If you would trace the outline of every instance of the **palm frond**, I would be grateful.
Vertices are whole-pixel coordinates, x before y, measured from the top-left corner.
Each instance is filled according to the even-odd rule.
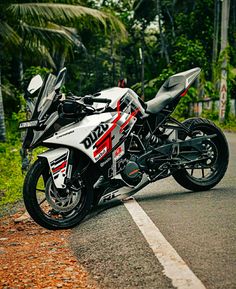
[[[78,34],[77,29],[73,28],[74,27],[69,27],[58,25],[55,23],[49,22],[47,25],[48,28],[54,30],[63,31],[66,35],[66,37],[68,37],[72,44],[73,44],[78,47],[82,48],[83,50],[87,50],[86,49],[81,41],[81,40]]]
[[[24,43],[23,52],[24,54],[29,53],[31,54],[29,55],[34,55],[35,59],[39,58],[42,60],[44,60],[51,65],[52,68],[56,68],[56,66],[47,47],[42,43],[39,41],[36,42],[32,41],[27,41]]]
[[[0,22],[0,35],[4,42],[14,44],[12,45],[16,46],[20,44],[22,40],[20,36],[14,31],[12,27],[5,22]]]
[[[119,19],[113,15],[107,12],[99,11],[95,9],[90,8],[79,5],[60,4],[54,3],[26,3],[22,4],[13,4],[8,7],[8,11],[10,11],[17,19],[28,20],[30,18],[35,21],[36,21],[42,25],[47,21],[66,24],[70,23],[74,23],[78,22],[78,18],[85,18],[94,19],[91,22],[95,21],[101,23],[104,27],[111,26],[115,31],[120,33],[124,37],[126,33],[125,27]]]
[[[38,39],[48,47],[50,47],[60,45],[63,43],[64,46],[69,45],[73,45],[80,46],[82,45],[80,41],[76,32],[77,31],[70,31],[69,29],[65,29],[64,27],[57,25],[53,23],[48,23],[47,27],[38,27],[29,25],[25,23],[21,22],[21,28],[20,26],[21,31],[24,36],[24,38],[33,40],[37,41],[37,39]]]

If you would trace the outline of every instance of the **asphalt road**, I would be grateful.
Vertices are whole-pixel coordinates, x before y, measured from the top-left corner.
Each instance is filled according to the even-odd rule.
[[[134,196],[136,200],[167,240],[197,277],[201,280],[205,287],[211,289],[236,289],[236,193],[235,189],[236,183],[236,134],[226,134],[230,147],[230,161],[228,170],[223,180],[212,190],[205,192],[192,193],[179,186],[171,177],[149,185]],[[101,207],[82,223],[79,227],[74,229],[71,238],[71,246],[78,259],[91,274],[92,278],[96,279],[101,288],[165,288],[173,288],[172,281],[163,274],[163,268],[151,249],[149,245],[123,204],[114,200],[111,204]]]

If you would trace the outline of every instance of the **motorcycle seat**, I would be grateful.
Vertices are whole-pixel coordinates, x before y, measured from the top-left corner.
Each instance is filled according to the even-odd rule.
[[[196,68],[176,74],[168,78],[161,87],[154,98],[149,101],[146,102],[146,112],[150,114],[156,114],[169,104],[175,99],[182,94],[185,90],[189,88],[189,87],[196,78],[200,72],[200,68]]]

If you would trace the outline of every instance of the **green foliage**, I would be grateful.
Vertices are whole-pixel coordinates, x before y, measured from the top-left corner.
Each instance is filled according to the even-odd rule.
[[[145,97],[145,101],[147,101],[153,98],[156,94],[160,88],[162,84],[166,81],[168,77],[174,74],[172,68],[165,68],[167,69],[163,69],[163,70],[159,75],[159,76],[145,83],[144,87]],[[132,86],[132,89],[139,95],[141,95],[141,83],[139,82]]]
[[[199,40],[192,40],[187,38],[187,37],[183,35],[176,39],[177,40],[174,46],[172,57],[171,56],[173,65],[172,66],[175,70],[177,72],[183,71],[189,69],[196,67],[201,67],[202,69],[206,69],[207,67],[207,59],[205,54],[205,50],[203,46]]]
[[[154,88],[159,89],[161,86],[168,78],[169,77],[174,74],[173,68],[172,67],[168,67],[168,68],[163,69],[161,73],[155,78],[149,81],[150,88],[151,87],[156,87]]]
[[[31,66],[27,68],[24,73],[24,79],[25,81],[29,81],[32,77],[38,74],[43,78],[49,73],[52,73],[52,69],[46,67],[36,66]]]
[[[9,141],[4,144],[0,143],[0,207],[8,203],[12,203],[18,200],[22,199],[22,187],[24,176],[22,175],[21,168],[20,143],[19,138],[17,142],[16,140],[12,143]],[[11,139],[13,138],[15,137],[11,137]]]
[[[22,190],[23,182],[25,177],[25,173],[23,174],[21,169],[22,165],[22,161],[20,153],[22,143],[21,140],[21,135],[18,128],[20,121],[25,120],[25,112],[21,112],[17,113],[13,113],[11,117],[7,121],[7,141],[4,143],[0,143],[0,212],[2,207],[6,205],[6,204],[13,203],[19,200],[22,200]],[[46,150],[42,146],[34,150],[31,163],[36,160],[37,154],[41,153]]]
[[[193,101],[193,97],[192,99],[191,94],[187,93],[184,97],[183,96],[174,111],[173,116],[180,120],[181,120],[185,119],[189,117],[189,103]]]
[[[2,90],[2,91],[4,107],[4,111],[7,117],[9,117],[12,113],[13,112],[17,112],[21,109],[22,99],[22,95],[18,89],[6,79],[5,78],[3,83]]]
[[[146,1],[135,0],[133,5],[134,13],[136,19],[142,22],[144,21],[147,23],[148,23],[154,19],[157,13],[157,8],[156,10],[157,5],[155,0],[149,0],[148,2]]]
[[[227,119],[224,124],[221,124],[221,126],[222,128],[227,130],[236,132],[236,117],[233,115],[229,114],[228,118]]]
[[[207,110],[203,111],[202,117],[205,118],[212,120],[215,124],[225,131],[236,132],[236,117],[230,113],[227,119],[224,123],[219,122],[219,115],[218,111],[205,111]]]
[[[9,116],[6,121],[7,125],[7,139],[9,143],[9,144],[13,145],[17,144],[20,140],[22,132],[22,131],[19,130],[19,123],[26,120],[26,112],[25,112],[21,110],[17,113],[13,112],[10,118]]]
[[[215,91],[213,83],[209,81],[206,81],[204,84],[204,97],[205,97],[209,98],[214,99],[216,98],[215,93]]]
[[[204,110],[202,116],[204,118],[205,118],[209,119],[215,122],[218,122],[219,116],[219,115],[218,111],[214,111]]]

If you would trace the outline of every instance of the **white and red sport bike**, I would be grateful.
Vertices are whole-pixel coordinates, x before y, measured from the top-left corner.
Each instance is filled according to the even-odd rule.
[[[155,98],[147,102],[143,102],[134,91],[128,88],[117,87],[101,91],[93,95],[83,97],[69,96],[64,98],[60,92],[60,88],[65,78],[66,69],[64,68],[57,77],[50,74],[43,82],[39,76],[33,78],[28,88],[29,94],[37,93],[37,98],[28,98],[28,106],[32,113],[31,120],[20,124],[20,128],[27,128],[26,134],[23,144],[23,150],[33,149],[39,146],[44,146],[50,148],[45,152],[38,155],[38,159],[31,167],[25,179],[23,192],[25,205],[32,218],[39,224],[48,229],[59,229],[70,228],[79,224],[92,207],[115,198],[123,199],[135,193],[149,183],[172,175],[179,184],[188,189],[194,191],[208,190],[216,185],[221,180],[225,173],[228,165],[229,153],[227,142],[221,130],[208,120],[200,118],[194,118],[188,119],[181,123],[170,116],[180,100],[200,73],[200,69],[196,68],[174,75],[167,79],[158,92]]]

